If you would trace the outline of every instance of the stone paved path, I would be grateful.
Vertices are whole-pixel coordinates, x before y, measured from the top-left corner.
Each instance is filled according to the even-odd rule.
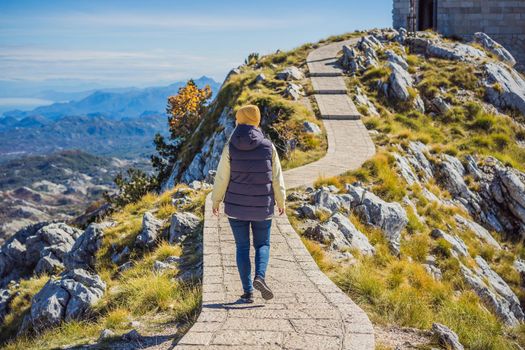
[[[342,76],[342,71],[337,64],[337,55],[343,45],[354,45],[358,39],[353,39],[334,43],[323,46],[311,52],[307,58],[307,63],[309,70],[316,100],[321,114],[326,119],[360,119],[360,115],[355,106],[352,100],[348,97],[345,82]]]
[[[226,217],[222,215],[218,218],[212,216],[210,195],[205,206],[203,295],[202,310],[197,321],[190,330],[179,342],[175,349],[339,349],[374,349],[373,328],[366,314],[324,274],[319,269],[285,216],[274,218],[272,228],[270,261],[267,273],[267,282],[274,292],[275,298],[267,302],[262,301],[258,293],[255,304],[236,304],[242,290],[235,262],[235,243]],[[288,188],[312,184],[320,175],[331,176],[359,167],[363,162],[374,154],[375,148],[361,120],[354,120],[356,111],[345,109],[354,106],[351,102],[340,108],[345,119],[336,120],[324,119],[329,145],[327,155],[316,162],[285,172],[285,180]],[[321,66],[320,62],[326,62],[339,51],[343,42],[319,48],[310,54],[308,64],[311,70],[325,78],[324,71],[333,79],[339,79],[340,71],[334,66]],[[332,86],[332,82],[323,79],[318,86]],[[341,98],[332,103],[343,103]],[[338,81],[333,86],[341,87]],[[326,95],[335,95],[329,90]],[[321,100],[326,94],[319,94]],[[312,65],[314,59],[319,60]]]

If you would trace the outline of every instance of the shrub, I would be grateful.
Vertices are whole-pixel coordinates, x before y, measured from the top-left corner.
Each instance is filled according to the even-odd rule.
[[[114,181],[119,191],[115,194],[104,193],[104,196],[107,201],[117,207],[122,207],[128,204],[136,202],[141,199],[144,195],[157,189],[158,185],[157,177],[155,176],[149,175],[139,169],[133,168],[129,168],[126,173],[126,175],[120,173],[115,177]]]

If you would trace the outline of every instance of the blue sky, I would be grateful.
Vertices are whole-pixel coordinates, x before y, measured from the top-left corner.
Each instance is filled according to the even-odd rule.
[[[290,49],[303,43],[316,41],[327,36],[365,28],[391,26],[391,0],[361,1],[356,0],[336,1],[327,0],[279,1],[270,0],[260,1],[155,1],[96,1],[48,1],[0,0],[0,80],[32,80],[67,79],[92,82],[108,87],[117,86],[139,86],[156,85],[204,75],[222,80],[229,69],[240,64],[250,52],[269,53],[279,49]]]

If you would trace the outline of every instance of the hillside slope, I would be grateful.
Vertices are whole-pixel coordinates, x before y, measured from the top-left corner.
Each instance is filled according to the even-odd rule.
[[[145,347],[164,342],[176,342],[196,318],[201,303],[203,204],[210,185],[192,180],[209,177],[231,129],[234,109],[247,102],[259,104],[263,113],[263,129],[276,142],[286,168],[291,168],[320,158],[326,151],[326,139],[310,99],[312,90],[306,77],[306,53],[318,45],[355,36],[365,36],[356,47],[344,47],[339,63],[347,68],[347,83],[379,150],[377,156],[357,170],[339,177],[318,179],[314,187],[290,192],[288,216],[321,269],[366,311],[376,328],[381,349],[451,347],[450,338],[470,349],[517,349],[525,344],[522,279],[524,252],[521,241],[524,221],[525,176],[524,171],[523,78],[499,58],[498,52],[481,41],[469,46],[424,32],[409,40],[403,32],[375,31],[348,34],[266,56],[251,55],[246,64],[231,72],[194,134],[185,143],[161,195],[149,194],[82,231],[62,225],[45,223],[22,230],[0,249],[0,314],[4,320],[0,333],[8,349],[70,347],[82,344],[92,347],[116,347],[139,343]],[[191,182],[189,187],[178,182]]]

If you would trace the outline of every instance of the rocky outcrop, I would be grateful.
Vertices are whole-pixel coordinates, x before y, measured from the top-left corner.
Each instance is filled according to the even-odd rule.
[[[469,256],[468,248],[464,242],[461,238],[455,235],[451,235],[439,229],[435,229],[431,232],[431,236],[435,239],[439,239],[439,238],[443,239],[450,244],[451,248],[451,252],[456,258],[461,256],[465,257]]]
[[[344,215],[340,213],[336,213],[328,219],[328,221],[318,224],[314,227],[308,228],[305,232],[306,236],[322,243],[328,244],[331,249],[337,250],[341,250],[350,248],[358,250],[361,254],[368,255],[374,254],[375,250],[369,242],[367,237],[355,227],[349,219]]]
[[[468,210],[471,215],[479,222],[496,231],[517,235],[525,235],[525,175],[515,169],[505,166],[492,157],[487,157],[481,166],[472,158],[468,158],[466,169],[456,157],[443,155],[442,160],[438,167],[438,181],[453,195],[454,201]],[[471,191],[466,184],[465,177],[470,174],[477,179],[479,190],[475,192]]]
[[[182,212],[173,214],[169,231],[169,242],[172,243],[183,240],[185,236],[195,233],[201,222],[201,219],[195,215],[189,212]]]
[[[395,53],[394,51],[390,50],[386,50],[385,53],[388,62],[391,62],[396,64],[403,68],[404,70],[408,70],[409,66],[405,59],[401,56]]]
[[[150,212],[146,212],[143,216],[141,232],[137,236],[135,241],[135,245],[140,248],[149,248],[153,247],[156,243],[158,238],[161,234],[161,229],[164,223],[163,221],[158,219]]]
[[[436,280],[441,280],[442,278],[442,273],[441,269],[437,266],[436,257],[431,255],[427,256],[425,261],[423,264],[423,266],[428,273]]]
[[[355,47],[346,45],[343,46],[343,56],[339,59],[340,64],[350,72],[353,73],[364,71],[370,67],[374,67],[378,65],[378,55],[376,50],[382,48],[383,46],[379,40],[373,36],[369,35],[361,38]]]
[[[44,222],[31,225],[19,231],[12,237],[6,241],[4,245],[0,248],[0,288],[4,287],[12,280],[28,277],[34,273],[42,273],[47,272],[52,273],[63,267],[63,261],[66,255],[73,246],[76,239],[80,236],[81,231],[64,223],[51,223]]]
[[[525,115],[525,80],[521,77],[517,71],[512,68],[508,67],[504,64],[499,62],[489,62],[484,65],[485,75],[484,83],[485,87],[486,97],[489,102],[500,109],[511,109],[519,111],[523,115]]]
[[[300,99],[304,94],[303,90],[301,86],[297,84],[289,82],[284,92],[285,97],[290,97],[291,99],[295,101]]]
[[[305,132],[310,133],[316,135],[321,133],[321,129],[320,128],[317,124],[307,121],[303,122],[303,127],[305,131]]]
[[[456,333],[449,328],[442,324],[438,323],[433,323],[432,328],[432,332],[436,335],[440,342],[445,348],[453,350],[464,350],[464,346],[460,343],[459,338]]]
[[[491,309],[497,315],[509,326],[515,326],[524,320],[524,314],[522,310],[518,299],[507,284],[498,274],[494,272],[483,258],[479,256],[475,258],[477,265],[474,272],[460,263],[460,267],[466,282]]]
[[[370,192],[361,187],[347,184],[346,189],[351,198],[351,207],[364,223],[381,228],[387,241],[394,254],[399,254],[400,250],[400,242],[401,232],[407,224],[408,220],[406,212],[400,204],[395,202],[388,203]]]
[[[96,253],[101,247],[104,234],[104,228],[108,225],[93,223],[88,226],[84,232],[75,242],[71,249],[64,257],[64,265],[68,270],[79,269],[93,270],[95,266]]]
[[[321,208],[331,212],[336,212],[342,209],[350,209],[351,202],[352,198],[348,195],[344,194],[343,195],[337,194],[325,187],[316,190],[311,197],[314,204],[317,208]]]
[[[216,130],[204,143],[200,149],[195,155],[186,169],[181,169],[182,165],[180,161],[174,164],[170,176],[162,186],[161,189],[162,192],[174,187],[176,183],[180,181],[186,183],[190,183],[195,180],[203,180],[208,176],[209,172],[217,168],[223,149],[235,127],[235,119],[233,118],[231,109],[226,106],[222,112],[217,122],[217,126]]]
[[[426,49],[426,54],[429,56],[443,59],[463,61],[474,61],[478,59],[486,57],[486,55],[482,50],[477,49],[472,46],[460,43],[446,43],[442,41],[430,41]]]
[[[367,96],[362,90],[359,86],[356,86],[354,90],[355,91],[354,98],[354,102],[359,106],[363,106],[366,110],[368,115],[375,116],[379,116],[379,111],[378,113],[377,109],[373,103],[369,100]]]
[[[463,217],[458,214],[457,213],[454,217],[457,223],[465,228],[469,229],[479,238],[486,243],[492,246],[497,249],[501,249],[501,246],[499,244],[490,233],[490,232],[480,225],[473,221],[467,219]]]
[[[18,333],[23,333],[31,329],[37,331],[53,326],[57,325],[63,321],[68,321],[85,317],[92,307],[102,296],[106,288],[105,284],[99,276],[82,269],[75,269],[65,272],[57,279],[50,279],[38,293],[32,298],[30,312],[26,316]]]
[[[304,75],[302,71],[298,68],[294,66],[291,66],[284,69],[276,74],[276,78],[280,80],[299,80],[304,79]]]
[[[387,83],[380,85],[380,90],[390,99],[395,102],[406,102],[410,101],[417,110],[424,112],[425,108],[424,103],[416,89],[413,88],[414,81],[410,73],[400,65],[394,62],[389,62],[388,65],[391,71],[389,78]]]
[[[13,297],[14,296],[9,289],[0,289],[0,324],[2,324],[4,320],[4,319],[7,314],[9,310],[9,304]]]
[[[501,45],[495,41],[486,34],[482,32],[475,33],[473,38],[475,42],[483,46],[487,50],[493,53],[501,59],[511,66],[513,66],[517,63],[515,59],[510,52]]]

